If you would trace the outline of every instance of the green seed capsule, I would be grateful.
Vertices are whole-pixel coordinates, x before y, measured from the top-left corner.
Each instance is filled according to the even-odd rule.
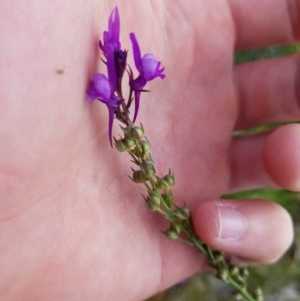
[[[124,139],[118,139],[120,140],[115,140],[115,145],[118,151],[123,152],[127,151],[128,148],[123,140]]]
[[[127,146],[127,150],[130,149],[135,146],[135,141],[129,138],[126,138],[124,141],[125,145]]]
[[[238,275],[240,271],[239,267],[235,266],[232,266],[230,270],[230,275],[234,276]]]
[[[133,152],[133,154],[140,158],[143,156],[141,147],[138,145],[136,145],[132,152]]]
[[[181,209],[182,213],[184,213],[187,220],[190,216],[190,210],[189,209],[186,205],[182,208]]]
[[[174,213],[175,216],[181,220],[183,220],[187,219],[187,217],[184,211],[180,208],[176,208],[173,213]]]
[[[175,179],[173,175],[169,174],[163,177],[163,181],[165,181],[168,185],[170,187],[174,186],[175,182]]]
[[[161,202],[161,194],[160,196],[159,192],[156,191],[152,191],[148,198],[148,201],[152,203],[154,203],[158,206],[160,206]]]
[[[148,155],[150,151],[151,147],[151,145],[148,141],[144,140],[140,142],[140,144],[143,156],[144,155]]]
[[[171,229],[168,229],[168,230],[163,233],[169,238],[169,239],[174,240],[178,239],[179,235],[176,233],[177,232]]]
[[[180,234],[182,229],[180,224],[174,223],[173,226],[174,231],[179,235]]]
[[[146,175],[140,170],[135,170],[133,173],[132,180],[136,183],[145,183],[148,179]]]
[[[159,178],[159,180],[158,178],[155,184],[156,188],[161,189],[165,189],[169,187],[168,183],[162,179]]]
[[[143,138],[144,132],[143,128],[135,126],[135,128],[134,126],[131,130],[131,137],[135,139],[139,140]]]
[[[151,159],[147,159],[142,162],[142,168],[145,175],[150,178],[154,176],[156,172],[155,170],[153,161]]]
[[[145,201],[146,207],[149,209],[147,210],[153,211],[157,211],[159,207],[158,205],[153,202],[151,202],[147,197],[147,200]]]
[[[165,204],[168,208],[172,208],[174,204],[174,200],[171,194],[169,194],[163,193],[162,196]]]

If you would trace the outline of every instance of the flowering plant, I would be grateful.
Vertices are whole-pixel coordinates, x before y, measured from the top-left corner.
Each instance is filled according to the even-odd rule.
[[[139,109],[142,95],[148,82],[157,78],[164,79],[166,76],[160,62],[154,55],[149,53],[142,55],[136,35],[131,32],[129,36],[131,41],[134,61],[138,76],[134,77],[134,71],[127,63],[128,52],[122,49],[120,39],[120,20],[117,7],[111,13],[108,23],[108,30],[104,32],[102,41],[100,41],[99,46],[104,55],[104,59],[107,69],[107,76],[96,72],[92,77],[87,92],[89,101],[98,100],[106,105],[108,109],[108,137],[112,147],[113,143],[120,152],[127,152],[130,156],[134,165],[130,179],[136,183],[144,184],[147,193],[144,197],[145,205],[152,211],[159,213],[169,224],[169,228],[163,232],[168,238],[179,241],[196,248],[204,255],[217,277],[233,287],[236,300],[257,301],[263,300],[260,289],[249,290],[247,282],[248,274],[247,269],[234,266],[222,252],[214,250],[201,241],[194,230],[189,208],[185,204],[181,207],[175,204],[172,189],[175,183],[175,177],[171,170],[162,176],[157,174],[154,162],[150,153],[151,145],[144,133],[144,128],[135,124]],[[113,138],[112,131],[115,118],[122,123],[123,136],[119,139]],[[122,86],[125,73],[129,75],[129,93],[127,98],[124,97]],[[131,108],[134,102],[134,113],[131,117]]]

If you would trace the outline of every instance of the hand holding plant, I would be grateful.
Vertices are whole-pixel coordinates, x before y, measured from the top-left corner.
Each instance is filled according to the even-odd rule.
[[[130,168],[139,169],[137,165],[129,163],[130,156],[111,149],[108,139],[109,110],[105,107],[114,108],[119,100],[111,101],[113,87],[109,86],[112,80],[100,58],[98,43],[100,31],[107,28],[107,19],[116,2],[95,0],[27,1],[0,1],[1,22],[0,71],[1,88],[0,149],[0,242],[0,291],[2,300],[141,300],[200,270],[208,268],[195,248],[166,239],[160,231],[168,229],[162,218],[146,209],[141,194],[148,198],[147,190],[127,179],[126,175],[133,177]],[[143,57],[146,52],[153,53],[161,64],[157,70],[164,68],[165,80],[159,77],[142,88],[153,92],[141,92],[136,127],[142,123],[145,132],[142,139],[151,141],[151,156],[156,168],[156,176],[163,178],[174,173],[176,183],[172,190],[176,205],[180,208],[189,207],[196,233],[208,245],[242,261],[264,263],[277,260],[289,245],[292,237],[292,229],[289,217],[281,207],[266,201],[226,201],[218,198],[225,191],[271,184],[270,177],[262,167],[262,151],[266,136],[232,140],[231,131],[275,121],[296,120],[299,113],[296,94],[297,56],[236,67],[232,65],[233,51],[237,49],[290,42],[297,36],[297,14],[290,14],[285,1],[148,1],[132,0],[117,2],[122,17],[120,41],[124,44],[121,50],[128,50],[128,60],[133,72],[133,81],[139,77],[141,71],[135,68],[132,44],[127,34],[134,30]],[[219,211],[226,206],[240,212],[247,222],[246,233],[239,239],[221,239],[219,232]],[[102,96],[106,103],[86,103],[86,90],[91,76],[97,69],[107,79],[101,82],[108,88]],[[290,135],[276,136],[277,144],[286,145],[299,136],[294,129],[288,128]],[[298,150],[294,141],[284,152],[290,161],[298,162]],[[124,139],[119,120],[113,119],[113,133],[116,139]],[[131,123],[135,113],[135,90],[130,108]],[[288,181],[297,183],[298,175],[292,169]],[[127,101],[128,91],[124,90],[123,98]],[[276,160],[278,164],[283,162],[280,155]],[[107,61],[101,49],[101,59]],[[277,183],[285,187],[283,181]],[[274,177],[274,170],[269,174]]]
[[[233,264],[225,254],[208,246],[196,233],[189,207],[185,204],[180,207],[175,203],[172,190],[175,183],[174,175],[171,170],[162,177],[157,175],[156,168],[150,152],[151,146],[149,141],[144,135],[144,126],[136,126],[135,123],[140,105],[141,94],[148,91],[144,89],[148,82],[158,77],[165,79],[164,69],[154,55],[149,53],[142,56],[139,44],[134,33],[130,33],[135,66],[139,74],[135,79],[131,66],[127,64],[127,51],[121,49],[121,44],[119,39],[120,31],[120,22],[118,8],[115,8],[111,14],[108,24],[108,30],[103,33],[103,41],[98,43],[106,59],[105,63],[107,67],[108,78],[103,74],[95,73],[90,83],[88,94],[90,101],[97,99],[106,104],[109,112],[109,121],[108,130],[109,140],[112,147],[112,128],[115,117],[121,122],[123,134],[119,139],[114,138],[116,148],[121,152],[127,152],[130,156],[133,164],[131,180],[136,183],[145,185],[147,194],[143,196],[147,209],[159,213],[168,223],[168,229],[163,232],[170,240],[176,240],[195,248],[204,255],[210,267],[214,270],[216,277],[231,285],[233,290],[233,296],[235,300],[256,301],[263,301],[263,295],[260,288],[249,289],[247,280],[248,276],[248,271]],[[247,222],[243,215],[233,206],[220,203],[216,204],[219,220],[217,227],[218,238],[230,240],[240,239],[247,230]],[[129,76],[129,89],[128,98],[124,97],[123,88],[123,78],[126,70]],[[135,109],[133,117],[131,117],[130,110],[134,99]],[[209,222],[205,225],[202,220],[203,227],[213,227]]]

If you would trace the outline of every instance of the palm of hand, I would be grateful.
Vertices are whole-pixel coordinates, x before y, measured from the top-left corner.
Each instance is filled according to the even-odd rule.
[[[85,93],[87,82],[98,56],[95,52],[98,20],[102,20],[102,29],[106,28],[107,16],[103,17],[102,7],[97,7],[94,20],[89,17],[97,5],[81,6],[79,2],[68,7],[45,9],[29,4],[34,13],[21,16],[15,11],[15,22],[4,19],[6,26],[19,40],[18,44],[11,43],[11,36],[7,37],[6,45],[1,48],[1,65],[6,67],[1,76],[0,163],[0,214],[1,256],[0,291],[4,299],[42,300],[118,300],[138,300],[201,268],[200,259],[188,248],[170,243],[159,232],[164,226],[144,208],[139,191],[126,177],[129,171],[128,158],[110,149],[107,137],[107,112],[101,103],[87,104]],[[137,17],[132,19],[132,8],[120,6],[123,35],[135,29],[143,51],[153,51],[166,67],[167,79],[152,85],[153,94],[143,96],[139,117],[153,146],[153,154],[158,166],[158,171],[165,172],[172,166],[178,185],[176,193],[179,200],[187,200],[193,208],[193,202],[216,197],[227,188],[231,173],[227,157],[231,131],[235,123],[237,108],[232,75],[232,64],[234,29],[225,2],[196,1],[193,8],[179,2],[163,9],[160,4],[146,11],[144,3],[137,1],[134,7]],[[197,18],[190,19],[193,9],[200,12]],[[39,9],[43,9],[45,19],[39,20]]]

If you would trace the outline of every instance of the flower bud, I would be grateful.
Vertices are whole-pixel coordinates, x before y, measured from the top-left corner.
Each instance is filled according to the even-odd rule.
[[[133,173],[132,180],[136,183],[145,183],[148,179],[146,175],[140,170],[134,170]]]

